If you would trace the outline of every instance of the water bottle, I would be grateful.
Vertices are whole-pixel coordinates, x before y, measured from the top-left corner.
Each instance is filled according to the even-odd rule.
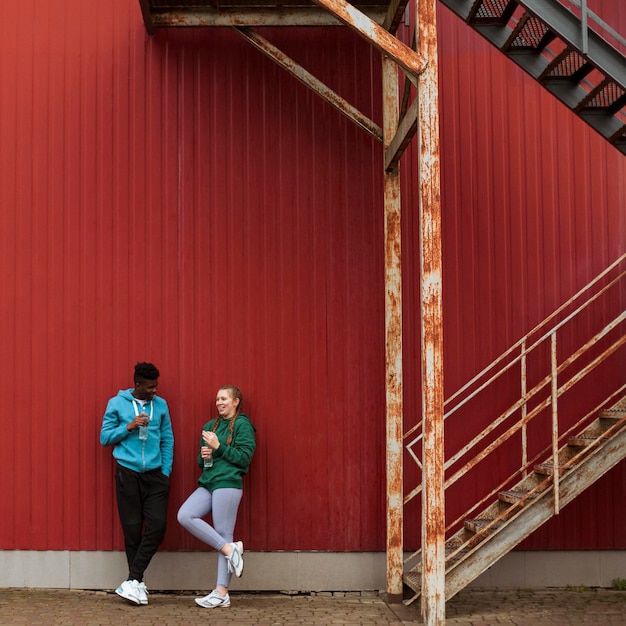
[[[211,454],[203,459],[203,465],[205,469],[213,466],[212,450],[211,449]]]
[[[139,439],[142,441],[146,441],[148,438],[148,426],[140,426],[138,427],[139,433]]]

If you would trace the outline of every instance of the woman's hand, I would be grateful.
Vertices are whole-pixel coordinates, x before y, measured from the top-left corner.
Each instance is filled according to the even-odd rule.
[[[220,443],[218,437],[214,432],[210,431],[202,431],[202,437],[207,446],[214,450],[216,450],[220,447]]]

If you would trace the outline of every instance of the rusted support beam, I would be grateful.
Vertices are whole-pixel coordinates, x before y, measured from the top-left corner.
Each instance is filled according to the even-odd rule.
[[[386,527],[387,589],[388,601],[400,602],[402,598],[403,550],[403,474],[402,429],[403,402],[402,395],[402,290],[401,267],[401,204],[399,167],[384,171],[384,209],[385,313],[386,377]],[[398,68],[392,60],[382,55],[383,104],[383,145],[386,149],[397,130],[398,116]]]
[[[418,98],[415,98],[411,106],[407,106],[410,97],[411,85],[417,86],[418,78],[406,73],[404,82],[403,93],[400,108],[400,112],[401,120],[395,136],[385,154],[385,165],[386,169],[393,168],[401,157],[417,130],[418,120]],[[416,26],[413,30],[411,45],[415,48],[416,42]]]
[[[162,9],[153,11],[151,17],[153,27],[195,27],[218,26],[248,26],[252,27],[273,26],[343,26],[343,23],[325,10],[319,7],[312,6],[305,8],[262,8],[248,7],[244,9],[203,7],[170,9],[166,10]],[[371,20],[379,24],[383,22],[386,14],[386,7],[373,7],[365,12]]]
[[[399,124],[396,134],[385,152],[385,169],[388,170],[395,168],[406,148],[417,131],[418,123],[419,98],[416,97]]]
[[[428,64],[418,81],[419,131],[419,185],[421,234],[420,285],[422,308],[421,320],[422,364],[423,456],[422,527],[422,588],[421,605],[424,622],[427,626],[443,626],[445,622],[445,546],[444,427],[442,291],[441,211],[437,36],[436,17],[436,0],[416,0],[417,48],[421,58],[427,59]]]
[[[312,0],[317,4],[323,7],[340,20],[348,27],[355,31],[383,53],[387,55],[408,73],[419,75],[425,69],[425,62],[421,56],[400,41],[381,26],[344,0]]]
[[[314,92],[321,97],[356,124],[380,141],[382,141],[383,130],[366,116],[285,54],[259,34],[251,29],[242,27],[238,27],[234,29],[256,48],[271,59]]]

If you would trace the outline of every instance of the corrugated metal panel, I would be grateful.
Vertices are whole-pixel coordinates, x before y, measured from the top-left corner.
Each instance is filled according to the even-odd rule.
[[[161,392],[171,404],[177,443],[167,549],[199,547],[175,522],[176,508],[195,486],[197,430],[211,412],[216,386],[229,381],[241,385],[260,433],[237,528],[250,549],[384,549],[384,385],[381,148],[229,30],[164,32],[147,39],[137,1],[121,0],[98,5],[30,0],[0,5],[0,316],[1,471],[3,478],[0,549],[121,549],[122,542],[114,503],[111,454],[97,443],[106,398],[130,383],[132,365],[139,359],[154,360],[162,370]],[[446,11],[441,10],[441,51],[446,385],[451,391],[624,249],[625,161]],[[319,31],[281,30],[266,33],[270,39],[366,113],[380,120],[378,55],[343,28]],[[406,339],[408,412],[419,412],[418,374],[416,267],[407,262]],[[611,527],[625,512],[617,502],[593,545],[622,548],[622,537]],[[605,509],[615,500],[598,489],[594,495]],[[414,216],[407,210],[407,227],[416,235]],[[560,546],[551,533],[549,546]]]

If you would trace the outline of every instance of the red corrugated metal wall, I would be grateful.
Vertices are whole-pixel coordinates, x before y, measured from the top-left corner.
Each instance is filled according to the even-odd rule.
[[[384,386],[381,147],[229,30],[170,31],[146,38],[137,0],[115,0],[97,5],[76,1],[27,0],[0,5],[0,421],[4,434],[0,448],[3,495],[0,506],[0,549],[122,549],[114,501],[111,453],[97,444],[101,417],[107,398],[130,384],[133,363],[151,359],[162,369],[161,392],[170,402],[177,437],[167,549],[199,548],[175,523],[176,508],[195,486],[197,430],[211,412],[216,387],[231,380],[243,388],[260,443],[247,483],[238,529],[250,549],[384,550]],[[625,159],[575,119],[444,9],[440,10],[446,354],[446,388],[451,391],[625,249]],[[307,30],[270,30],[270,39],[366,113],[380,122],[379,55],[345,29]],[[407,412],[419,412],[416,266],[415,214],[406,211],[406,276]],[[599,487],[589,496],[612,513],[594,539],[578,537],[571,547],[624,547],[616,529],[625,506]],[[562,547],[555,532],[542,534],[547,547]],[[608,477],[624,490],[622,467]],[[405,187],[414,197],[409,168],[404,170]],[[577,529],[576,516],[558,522]],[[614,16],[624,25],[624,9],[615,9]]]
[[[3,437],[1,460],[3,482],[1,548],[108,549],[122,547],[113,492],[111,453],[97,442],[106,398],[131,384],[132,366],[138,359],[154,360],[162,370],[161,391],[171,404],[176,441],[168,548],[185,549],[199,545],[175,523],[176,508],[195,486],[197,431],[213,411],[217,386],[230,381],[241,386],[258,429],[259,442],[238,526],[251,549],[380,549],[384,544],[384,424],[382,418],[384,391],[380,152],[374,142],[229,30],[161,32],[153,39],[146,37],[137,0],[87,5],[79,0],[58,4],[50,2],[3,3],[0,18],[0,156],[2,325],[1,381]],[[378,115],[377,54],[347,31],[337,29],[313,34],[317,46],[302,46],[303,31],[277,32],[281,45],[362,108]]]

